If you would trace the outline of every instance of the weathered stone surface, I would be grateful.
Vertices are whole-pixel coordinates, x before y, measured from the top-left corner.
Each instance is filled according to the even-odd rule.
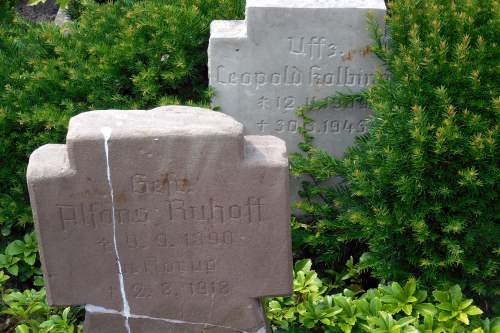
[[[297,108],[314,100],[332,95],[336,92],[347,93],[363,90],[373,82],[376,69],[382,64],[370,51],[369,46],[372,42],[368,33],[367,16],[369,11],[373,12],[383,25],[385,10],[384,0],[247,0],[246,21],[212,21],[209,51],[209,69],[210,85],[216,90],[212,106],[219,106],[221,110],[244,124],[246,133],[275,135],[285,140],[289,152],[298,151],[297,144],[302,140],[296,129],[302,124],[293,113]],[[342,156],[347,147],[352,145],[355,137],[366,132],[365,120],[370,113],[366,106],[357,104],[346,108],[332,107],[324,111],[310,113],[315,122],[305,128],[314,135],[316,145],[338,157]]]
[[[267,295],[290,294],[292,274],[288,189],[288,170],[285,144],[282,140],[269,136],[243,136],[243,126],[227,115],[203,109],[182,107],[163,107],[149,111],[124,111],[114,110],[86,112],[71,119],[66,145],[45,145],[31,154],[27,176],[49,303],[55,305],[87,304],[86,330],[91,333],[198,332],[256,332],[266,324],[257,298]]]

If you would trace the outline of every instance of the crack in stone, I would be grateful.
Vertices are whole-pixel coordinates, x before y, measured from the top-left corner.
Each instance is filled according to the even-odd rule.
[[[117,244],[116,229],[115,204],[114,193],[111,174],[109,154],[109,147],[108,143],[113,129],[107,127],[100,128],[104,138],[104,144],[106,161],[108,185],[111,199],[113,234],[113,240],[114,250],[118,266],[120,289],[123,306],[123,310],[119,311],[89,304],[87,304],[85,308],[87,312],[92,313],[113,314],[125,317],[125,327],[128,333],[131,333],[131,329],[129,323],[129,318],[138,319],[146,319],[165,322],[173,324],[180,324],[201,326],[208,327],[228,329],[240,333],[252,333],[248,331],[233,328],[226,326],[201,322],[193,322],[173,319],[152,317],[144,315],[131,314],[129,305],[125,290],[124,278]],[[266,331],[265,326],[253,333],[265,333]]]
[[[217,328],[222,328],[232,330],[239,333],[252,333],[248,331],[237,329],[231,327],[220,325],[202,322],[196,322],[186,321],[174,319],[153,317],[144,315],[134,314],[129,313],[128,316],[129,318],[138,319],[145,319],[164,322],[174,324],[180,324],[201,326]],[[98,306],[87,304],[85,308],[87,312],[92,313],[111,314],[115,315],[126,316],[123,312]],[[265,328],[262,328],[257,331],[253,333],[266,333]]]
[[[129,325],[130,309],[125,290],[124,279],[120,258],[117,244],[116,229],[115,205],[114,194],[111,175],[109,153],[109,149],[108,142],[111,136],[112,129],[108,127],[102,127],[101,131],[104,137],[104,144],[106,160],[107,174],[108,185],[110,191],[112,211],[113,238],[114,250],[116,257],[119,273],[119,279],[121,295],[123,306],[123,314],[125,317],[125,327],[128,333],[132,333]]]

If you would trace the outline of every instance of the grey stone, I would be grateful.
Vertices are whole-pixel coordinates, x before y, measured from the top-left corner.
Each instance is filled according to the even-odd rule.
[[[71,118],[66,145],[44,145],[31,154],[27,175],[48,300],[51,305],[87,305],[86,331],[92,333],[217,332],[254,332],[265,327],[265,322],[259,300],[262,296],[290,294],[292,290],[292,266],[289,216],[288,167],[285,142],[273,136],[244,136],[242,125],[225,114],[204,109],[172,106],[146,111],[124,111],[114,110],[87,112]]]
[[[59,9],[54,20],[54,24],[60,27],[62,27],[67,23],[71,22],[71,18],[65,8],[59,8]]]
[[[382,69],[382,63],[370,50],[371,41],[368,30],[367,20],[368,12],[373,12],[382,26],[385,12],[384,0],[247,0],[245,21],[212,21],[209,51],[209,79],[215,93],[212,104],[244,124],[246,133],[275,135],[286,141],[289,153],[299,151],[297,144],[303,140],[296,130],[303,123],[294,115],[297,108],[318,99],[341,93],[351,93],[366,89],[373,81],[377,68]],[[314,111],[310,114],[315,122],[305,127],[315,138],[315,144],[337,157],[341,157],[347,148],[353,144],[355,137],[366,132],[365,120],[371,114],[366,105],[353,104],[347,108],[336,106],[320,111]],[[293,193],[297,187],[296,183],[292,188]]]

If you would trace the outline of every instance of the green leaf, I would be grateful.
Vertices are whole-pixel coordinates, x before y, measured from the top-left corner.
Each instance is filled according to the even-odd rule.
[[[10,277],[6,274],[5,273],[3,270],[0,270],[0,289],[1,287],[1,283],[2,283],[10,279]]]
[[[9,244],[5,250],[6,255],[15,256],[19,254],[23,253],[24,249],[24,243],[20,240],[15,240]]]
[[[447,321],[451,319],[456,316],[446,312],[440,312],[438,316],[438,320],[443,322]]]
[[[412,278],[408,280],[404,288],[404,291],[407,296],[410,296],[414,294],[416,290],[416,280],[413,278]]]
[[[391,284],[391,288],[392,292],[396,298],[400,301],[404,301],[406,297],[405,296],[403,290],[399,284],[400,283],[394,282]]]
[[[28,0],[27,4],[30,6],[34,6],[39,4],[42,3],[44,3],[48,0]]]
[[[28,265],[33,266],[35,264],[36,260],[36,254],[32,254],[32,255],[25,257],[24,260]]]
[[[467,314],[472,316],[477,315],[481,315],[483,312],[479,307],[475,306],[471,306],[467,308],[466,311]]]
[[[461,310],[465,309],[473,303],[473,300],[471,299],[466,299],[468,300],[464,300],[460,305],[459,309]]]
[[[435,291],[432,293],[434,298],[439,302],[441,303],[445,303],[448,302],[449,298],[448,293],[443,291]]]
[[[420,333],[420,331],[418,329],[411,325],[409,325],[404,327],[403,333]]]
[[[67,321],[68,319],[68,315],[71,309],[70,307],[66,307],[63,311],[62,317],[64,321]]]
[[[34,281],[34,285],[38,287],[43,287],[44,285],[44,281],[42,276],[35,276]]]
[[[452,305],[457,306],[461,303],[462,298],[462,294],[460,286],[456,285],[454,285],[454,286],[450,288],[450,292],[451,296]]]
[[[419,303],[414,306],[415,311],[424,316],[434,316],[437,312],[437,310],[434,305],[433,305],[429,303]]]
[[[469,325],[469,320],[467,314],[463,312],[462,312],[458,314],[457,319],[467,325]]]
[[[403,312],[407,315],[411,315],[413,308],[411,304],[407,304],[402,307]]]
[[[382,310],[382,305],[381,301],[378,297],[374,297],[370,302],[370,311],[372,314],[376,314],[380,311]]]
[[[8,267],[7,266],[7,270],[11,275],[18,276],[19,268],[17,264],[13,264],[15,265],[12,265]]]
[[[381,297],[380,300],[385,303],[397,304],[398,302],[398,300],[394,297],[390,295],[385,295]]]
[[[454,310],[451,304],[449,303],[440,303],[442,304],[438,304],[436,307],[439,309],[447,311],[451,311],[450,312]]]
[[[359,324],[359,325],[361,328],[362,329],[366,332],[373,332],[372,328],[370,326],[363,323]]]
[[[427,297],[427,291],[423,290],[420,290],[415,293],[415,297],[417,298],[417,302],[420,303],[424,301]]]
[[[416,318],[412,317],[404,317],[406,318],[399,319],[397,322],[397,324],[401,327],[403,327],[410,324],[416,320]]]
[[[350,304],[349,303],[347,298],[341,295],[337,295],[333,297],[335,304],[343,310],[347,316],[349,316],[353,315],[353,310]]]
[[[326,316],[331,317],[336,315],[342,312],[343,310],[340,308],[338,308],[334,307],[336,308],[331,308],[325,311],[324,314]]]
[[[274,300],[270,302],[269,302],[268,306],[270,309],[271,310],[281,310],[281,304],[278,302]]]
[[[18,325],[15,330],[15,333],[29,333],[29,327],[24,324],[20,325]]]
[[[62,8],[66,8],[68,6],[69,2],[69,0],[56,0],[57,4]]]
[[[300,271],[309,272],[311,269],[312,265],[312,261],[309,259],[304,259],[296,262],[294,266],[294,269],[296,273]]]

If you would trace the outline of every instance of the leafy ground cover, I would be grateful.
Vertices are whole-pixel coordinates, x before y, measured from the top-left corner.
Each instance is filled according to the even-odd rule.
[[[307,259],[297,261],[294,268],[294,294],[289,297],[278,297],[266,301],[267,316],[276,332],[316,332],[320,333],[359,332],[395,333],[400,332],[468,332],[479,333],[500,331],[500,318],[492,320],[487,319],[481,320],[477,317],[484,312],[473,304],[473,300],[465,298],[457,284],[446,290],[434,290],[431,295],[425,290],[418,290],[416,280],[412,278],[402,285],[397,282],[382,284],[366,291],[346,289],[338,293],[327,293],[330,287],[318,278],[317,273],[311,269],[312,262]]]
[[[310,332],[500,332],[498,320],[486,320],[483,315],[497,316],[499,249],[499,132],[499,91],[498,55],[499,0],[415,0],[391,2],[388,20],[392,40],[386,45],[375,26],[373,51],[385,60],[391,75],[389,80],[380,79],[370,90],[355,96],[336,96],[316,103],[315,110],[333,102],[366,101],[374,111],[369,133],[358,141],[343,160],[337,160],[314,148],[314,141],[305,133],[304,153],[293,158],[293,173],[310,175],[311,182],[304,184],[302,208],[306,216],[292,219],[295,259],[311,257],[321,280],[307,259],[296,263],[293,296],[265,300],[269,318],[276,331]],[[73,332],[81,329],[82,309],[55,309],[46,305],[25,181],[27,158],[36,147],[46,143],[63,142],[69,118],[85,110],[111,108],[149,108],[163,104],[208,104],[209,95],[206,64],[209,23],[214,19],[243,18],[244,0],[171,0],[117,1],[101,4],[89,0],[72,4],[77,19],[68,33],[50,24],[32,24],[15,15],[13,0],[0,0],[0,186],[0,332]],[[349,187],[337,189],[326,187],[322,182],[339,174],[348,180]],[[307,121],[307,108],[298,113]]]

